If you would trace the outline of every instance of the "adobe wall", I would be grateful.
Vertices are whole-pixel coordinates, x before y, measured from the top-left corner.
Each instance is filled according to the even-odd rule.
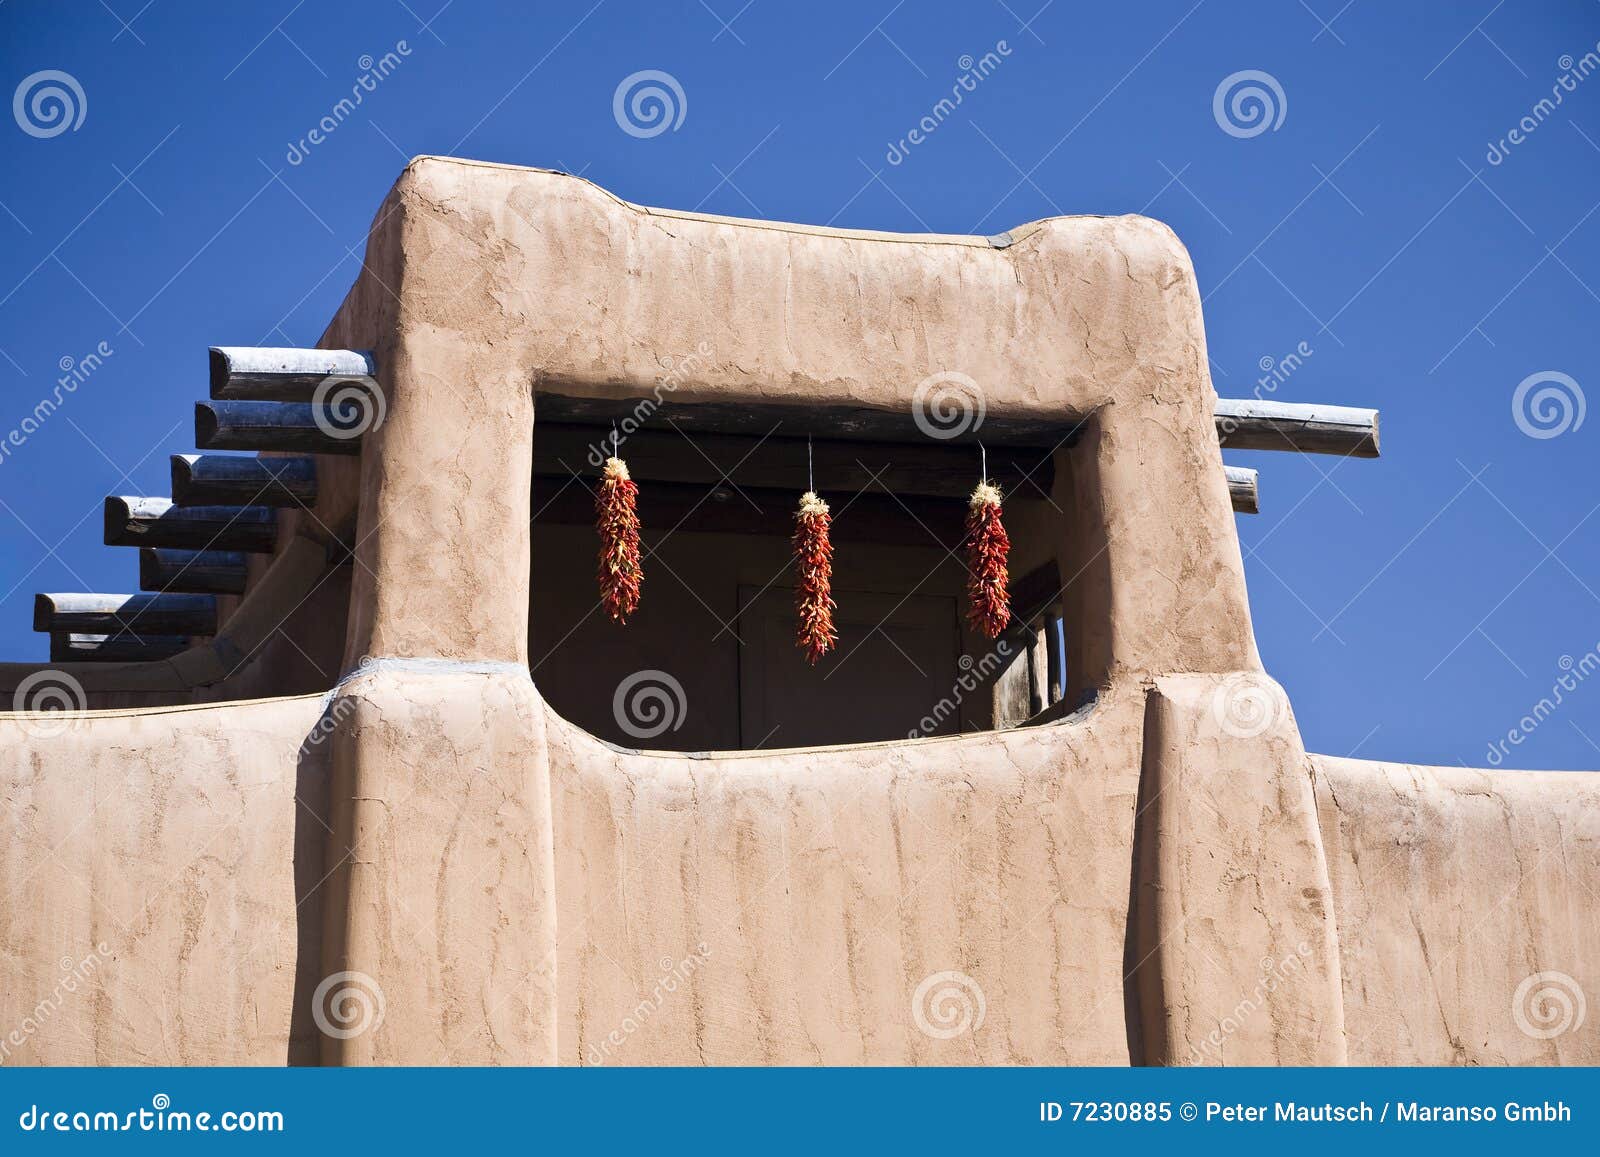
[[[1580,1022],[1579,1002],[1600,992],[1600,778],[1592,773],[1438,768],[1314,756],[1317,805],[1334,893],[1352,1063],[1366,1064],[1600,1064],[1600,1036],[1593,1015]]]
[[[38,740],[35,719],[0,718],[0,1012],[12,1018],[55,986],[62,961],[105,943],[112,962],[28,1044],[42,1061],[281,1063],[316,1056],[325,1063],[592,1063],[809,1063],[1288,1063],[1525,1057],[1496,1015],[1525,963],[1594,981],[1592,891],[1600,882],[1589,839],[1593,791],[1572,776],[1493,781],[1494,797],[1306,755],[1283,693],[1260,672],[1212,415],[1199,297],[1187,256],[1168,229],[1142,218],[1060,218],[992,238],[875,235],[648,211],[557,173],[425,158],[408,166],[375,220],[362,275],[326,340],[375,348],[387,414],[327,497],[361,518],[339,683],[328,696],[86,715],[68,736]],[[621,398],[649,395],[668,356],[704,343],[714,352],[676,400],[862,406],[904,415],[927,374],[958,369],[983,385],[990,415],[1084,421],[1082,440],[1057,462],[1065,515],[1053,550],[1069,561],[1070,672],[1098,697],[1087,714],[1022,731],[798,752],[665,755],[605,746],[549,711],[528,671],[530,473],[535,389]],[[296,528],[228,628],[258,644],[327,570],[316,527]],[[354,971],[383,992],[382,1020],[354,1034],[308,1032],[309,986]],[[1501,956],[1439,998],[1465,1049],[1447,1058],[1423,1017],[1441,941]],[[214,667],[151,665],[115,694],[189,694]],[[1412,893],[1362,874],[1396,837],[1413,844]],[[1532,1059],[1596,1059],[1594,1028]],[[1373,1044],[1401,1008],[1407,1033]],[[666,971],[674,990],[641,1020]],[[1485,907],[1484,883],[1512,896]]]
[[[320,978],[321,893],[313,888],[323,874],[328,746],[310,742],[323,702],[310,696],[213,707],[108,711],[82,717],[0,715],[0,1002],[0,1059],[9,1064],[94,1065],[306,1064],[318,1050],[308,996]]]

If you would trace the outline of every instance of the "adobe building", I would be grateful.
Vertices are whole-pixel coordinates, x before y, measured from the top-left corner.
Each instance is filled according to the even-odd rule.
[[[51,635],[52,661],[1,666],[0,916],[0,1060],[20,1064],[1600,1064],[1600,1030],[1584,999],[1600,989],[1600,778],[1584,774],[1418,767],[1307,754],[1287,698],[1260,667],[1234,518],[1255,505],[1255,474],[1224,468],[1222,446],[1376,455],[1372,412],[1214,397],[1195,275],[1175,235],[1142,216],[1050,218],[994,237],[877,234],[650,210],[559,172],[423,157],[407,167],[376,215],[361,273],[315,350],[215,349],[195,439],[203,454],[175,457],[173,495],[108,499],[106,542],[139,547],[142,595],[40,595],[35,626]],[[789,542],[796,500],[811,480],[833,507],[839,647],[813,669],[794,650]],[[643,602],[625,627],[597,612],[593,490],[613,448],[638,481],[645,550]],[[1005,492],[1014,627],[994,642],[963,625],[961,536],[966,495],[984,470]]]

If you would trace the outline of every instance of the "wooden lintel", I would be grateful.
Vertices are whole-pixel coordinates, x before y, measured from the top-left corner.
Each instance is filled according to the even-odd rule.
[[[944,444],[930,439],[892,444],[863,441],[813,440],[809,448],[805,439],[665,430],[640,431],[621,441],[618,451],[636,481],[716,484],[803,492],[814,477],[817,488],[838,495],[862,491],[966,499],[980,478],[980,455],[976,446]],[[609,428],[539,422],[534,430],[534,471],[537,476],[598,476],[611,449]],[[987,448],[988,475],[1008,498],[1042,498],[1050,495],[1055,477],[1050,446],[1020,447],[1006,445]]]

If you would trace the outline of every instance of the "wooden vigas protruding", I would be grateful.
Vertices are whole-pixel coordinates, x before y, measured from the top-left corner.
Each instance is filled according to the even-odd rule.
[[[244,450],[356,455],[360,453],[363,418],[352,406],[350,414],[334,407],[308,404],[246,401],[218,401],[196,403],[196,447],[207,450]]]
[[[317,499],[317,475],[315,458],[307,456],[269,457],[205,454],[201,455],[172,455],[171,460],[172,500],[177,507],[192,507],[210,505],[253,505],[283,507],[311,507]]]
[[[214,399],[248,399],[282,402],[309,402],[339,381],[370,379],[376,374],[376,365],[370,351],[258,347],[212,347],[209,352],[210,370],[210,397]]]
[[[270,554],[277,542],[277,510],[264,506],[211,506],[180,508],[165,498],[112,496],[105,500],[104,541],[106,545],[165,547],[194,550],[245,551]]]
[[[215,596],[194,594],[152,594],[42,593],[35,596],[33,630],[40,632],[145,636],[150,635],[194,636],[215,634],[217,625],[217,602]]]
[[[76,662],[146,662],[167,659],[187,649],[191,645],[185,636],[117,634],[52,633],[50,637],[49,661],[53,663]]]
[[[143,591],[219,594],[244,594],[247,577],[246,554],[240,551],[196,550],[145,548],[140,551],[140,586]]]
[[[1235,449],[1280,450],[1371,458],[1379,456],[1379,415],[1375,409],[1243,399],[1217,398],[1214,412],[1216,429],[1222,446]]]
[[[1254,514],[1259,513],[1258,471],[1251,468],[1225,466],[1224,469],[1233,509],[1236,513]]]

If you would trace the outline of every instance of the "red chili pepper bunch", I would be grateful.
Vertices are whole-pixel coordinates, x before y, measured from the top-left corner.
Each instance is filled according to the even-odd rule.
[[[606,460],[596,499],[597,527],[600,540],[597,574],[603,609],[612,620],[621,624],[638,608],[642,579],[637,502],[638,486],[631,479],[626,463],[616,456]]]
[[[968,579],[968,620],[974,630],[980,630],[991,638],[998,637],[1010,621],[1007,562],[1010,543],[1001,519],[1001,497],[998,488],[985,481],[977,486],[970,498],[966,524]]]
[[[837,636],[833,619],[835,604],[831,596],[832,551],[830,539],[830,514],[828,505],[814,492],[808,491],[802,496],[796,520],[793,548],[799,579],[796,591],[797,631],[796,641],[812,666],[837,643]]]

